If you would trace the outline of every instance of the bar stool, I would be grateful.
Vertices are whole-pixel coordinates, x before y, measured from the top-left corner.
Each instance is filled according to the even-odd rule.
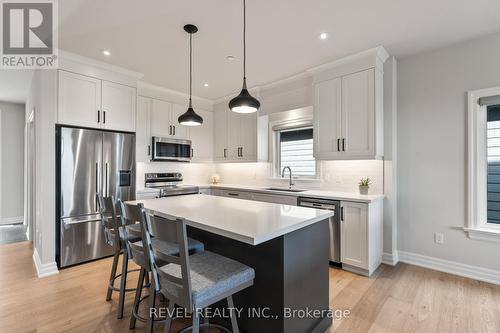
[[[142,301],[150,296],[150,306],[154,307],[157,293],[159,292],[150,288],[150,294],[142,298],[142,290],[145,277],[151,272],[151,268],[149,262],[146,258],[143,245],[144,230],[148,230],[148,235],[158,252],[168,256],[178,256],[180,251],[178,245],[153,236],[157,234],[149,234],[149,227],[143,230],[142,226],[144,223],[142,212],[143,207],[142,204],[132,205],[126,204],[118,200],[123,224],[139,226],[139,233],[136,235],[136,229],[132,229],[128,228],[127,232],[139,238],[139,240],[130,239],[127,243],[127,248],[130,252],[135,263],[141,267],[141,271],[137,285],[136,291],[129,328],[131,329],[135,328],[136,320],[147,322],[147,332],[152,332],[154,321],[162,321],[163,319],[145,318],[141,317],[138,313],[139,307]],[[194,239],[188,238],[188,250],[192,253],[196,253],[204,251],[204,244]],[[132,224],[132,222],[137,222],[137,224]]]
[[[110,302],[113,290],[119,292],[119,297],[117,313],[117,318],[121,319],[123,316],[124,301],[126,292],[131,292],[137,290],[134,288],[126,289],[126,281],[128,273],[139,271],[139,269],[128,270],[128,266],[129,254],[125,246],[127,240],[136,241],[140,240],[140,237],[128,235],[122,231],[120,219],[116,215],[116,205],[113,197],[103,197],[100,193],[96,193],[97,198],[98,208],[101,218],[101,223],[104,230],[105,239],[106,243],[114,248],[114,254],[107,291],[106,300]],[[121,274],[116,274],[120,255],[123,250],[122,263]],[[114,288],[115,280],[120,278],[120,288]],[[140,225],[133,227],[140,232]]]
[[[179,218],[171,220],[148,214],[145,210],[142,210],[144,222],[142,223],[143,233],[143,247],[147,249],[145,254],[150,266],[152,273],[150,290],[160,291],[169,301],[164,333],[169,333],[175,304],[182,307],[192,314],[193,322],[191,327],[184,328],[181,332],[190,330],[194,333],[199,333],[200,326],[208,327],[208,322],[204,322],[201,326],[198,309],[203,309],[225,298],[231,313],[232,333],[239,333],[232,295],[244,289],[253,285],[255,274],[253,269],[241,263],[209,251],[200,252],[189,256],[188,249],[188,242],[185,219]],[[148,227],[157,228],[159,232],[155,237],[178,245],[180,250],[179,256],[173,256],[167,255],[157,249],[151,239]],[[227,328],[219,325],[210,325],[229,332]],[[161,262],[166,262],[166,265],[161,265]]]

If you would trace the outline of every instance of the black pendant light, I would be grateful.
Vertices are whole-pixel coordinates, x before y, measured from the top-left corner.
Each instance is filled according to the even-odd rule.
[[[229,103],[229,108],[233,111],[239,113],[252,113],[257,111],[260,107],[260,102],[255,98],[251,96],[247,89],[246,80],[246,2],[247,1],[243,0],[243,16],[244,14],[243,23],[243,75],[243,86],[241,91],[239,95],[232,99]]]
[[[189,83],[189,105],[187,110],[185,113],[178,117],[178,121],[181,125],[190,126],[200,126],[203,122],[202,117],[195,112],[192,106],[192,35],[198,31],[198,29],[195,25],[188,24],[184,26],[184,30],[189,34],[189,53],[190,57],[189,68],[189,76],[190,74]]]

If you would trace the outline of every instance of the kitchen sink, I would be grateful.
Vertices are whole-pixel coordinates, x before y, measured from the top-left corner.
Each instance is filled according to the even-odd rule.
[[[305,190],[297,189],[281,188],[269,187],[271,188],[265,188],[265,190],[279,191],[286,192],[293,192],[295,193],[307,191]]]

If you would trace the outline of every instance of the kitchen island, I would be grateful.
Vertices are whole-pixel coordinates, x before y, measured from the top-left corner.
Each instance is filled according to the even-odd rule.
[[[288,332],[324,332],[331,324],[332,320],[328,313],[329,305],[329,232],[328,219],[334,214],[329,211],[301,207],[197,194],[157,199],[134,201],[143,203],[145,208],[152,213],[166,218],[181,217],[186,220],[189,236],[202,241],[207,249],[243,263],[255,269],[254,285],[234,295],[235,307],[244,309],[238,319],[240,332]]]

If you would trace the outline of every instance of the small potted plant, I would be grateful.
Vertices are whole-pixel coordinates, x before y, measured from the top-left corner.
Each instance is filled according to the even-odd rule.
[[[370,178],[362,178],[358,184],[359,186],[359,190],[360,194],[368,194],[369,188],[371,184],[372,183]]]

